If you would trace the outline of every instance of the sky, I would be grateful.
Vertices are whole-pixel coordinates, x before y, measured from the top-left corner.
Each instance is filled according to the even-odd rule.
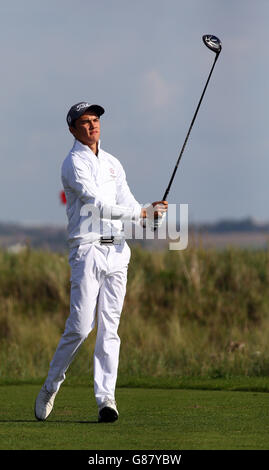
[[[66,225],[65,206],[60,204],[61,178],[61,164],[74,143],[66,123],[67,110],[76,102],[85,101],[102,105],[106,111],[101,120],[101,147],[122,161],[128,183],[136,199],[142,204],[162,199],[216,54],[205,47],[202,41],[203,34],[214,34],[222,40],[222,49],[189,139],[168,198],[168,203],[189,205],[189,220],[194,223],[251,217],[260,222],[269,220],[268,206],[269,194],[268,122],[269,64],[267,53],[269,0],[147,0],[46,0],[11,0],[1,3],[0,53],[1,67],[0,100],[1,104],[0,177],[0,221],[36,225],[45,224]]]

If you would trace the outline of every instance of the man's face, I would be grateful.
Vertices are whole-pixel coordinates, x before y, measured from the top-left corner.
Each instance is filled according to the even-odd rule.
[[[100,122],[99,118],[96,114],[92,113],[87,113],[87,112],[80,117],[80,118],[75,121],[74,127],[70,127],[70,131],[74,136],[75,138],[91,148],[97,145],[100,138]]]

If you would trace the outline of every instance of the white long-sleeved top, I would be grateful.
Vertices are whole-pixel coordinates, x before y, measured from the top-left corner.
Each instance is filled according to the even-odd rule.
[[[124,169],[118,159],[101,149],[99,144],[98,157],[93,153],[89,147],[76,140],[73,147],[63,162],[61,172],[62,182],[67,201],[66,210],[68,221],[68,240],[70,248],[86,243],[98,241],[101,236],[123,236],[123,221],[130,220],[138,221],[140,217],[141,207],[132,194],[126,180]]]

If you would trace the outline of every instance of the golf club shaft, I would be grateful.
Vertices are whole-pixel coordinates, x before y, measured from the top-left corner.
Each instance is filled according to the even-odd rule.
[[[212,67],[203,91],[199,102],[192,120],[187,134],[181,150],[175,167],[172,175],[166,190],[162,199],[163,201],[166,200],[170,190],[173,181],[180,161],[183,153],[190,134],[197,115],[202,101],[209,82],[215,66],[217,60],[220,53],[216,53],[216,56]]]

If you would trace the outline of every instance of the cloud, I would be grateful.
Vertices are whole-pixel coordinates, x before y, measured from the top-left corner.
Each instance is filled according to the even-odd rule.
[[[154,69],[151,69],[146,71],[143,75],[141,80],[140,91],[140,98],[144,108],[146,104],[146,106],[152,111],[157,111],[162,109],[166,106],[170,105],[176,93],[175,87],[170,83],[162,76],[158,70]]]

